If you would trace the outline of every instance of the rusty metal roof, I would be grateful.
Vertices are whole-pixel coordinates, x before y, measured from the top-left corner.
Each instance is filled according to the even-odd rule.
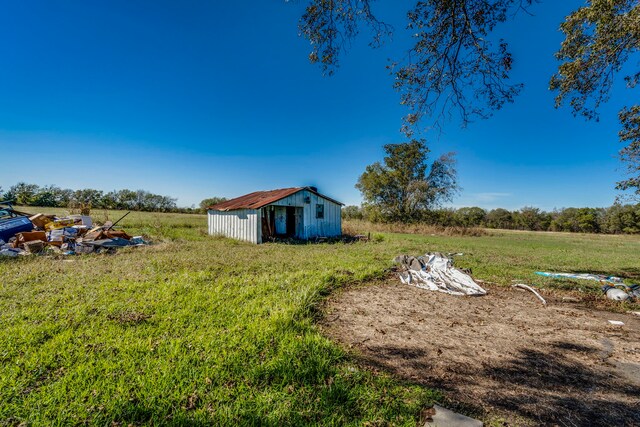
[[[292,187],[294,188],[289,188],[266,191],[258,191],[211,206],[207,207],[210,210],[227,211],[241,209],[259,209],[270,204],[303,190],[306,190],[334,203],[341,205],[343,204],[335,200],[321,194],[309,187]]]

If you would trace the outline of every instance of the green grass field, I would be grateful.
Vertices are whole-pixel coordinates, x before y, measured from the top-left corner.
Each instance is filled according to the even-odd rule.
[[[463,252],[456,260],[458,266],[472,269],[476,278],[507,285],[514,280],[546,286],[578,288],[586,292],[597,292],[598,284],[553,281],[533,275],[535,270],[592,271],[622,276],[630,280],[640,278],[640,237],[534,233],[496,232],[480,237],[453,237],[386,234],[370,243],[289,245],[281,244],[253,245],[207,236],[204,215],[131,213],[120,225],[131,234],[144,234],[154,239],[154,246],[120,250],[116,255],[99,254],[62,258],[44,257],[0,258],[0,425],[178,425],[416,425],[421,408],[440,397],[438,391],[402,382],[386,374],[364,370],[336,344],[324,337],[316,326],[322,299],[340,287],[386,277],[394,256],[403,253],[419,255],[428,251]],[[93,212],[95,220],[118,219],[120,212]]]

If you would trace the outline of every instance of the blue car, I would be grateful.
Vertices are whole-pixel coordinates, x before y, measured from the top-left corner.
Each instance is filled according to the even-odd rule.
[[[0,240],[7,241],[18,233],[28,231],[32,231],[34,227],[29,218],[25,215],[15,211],[10,207],[0,207]]]

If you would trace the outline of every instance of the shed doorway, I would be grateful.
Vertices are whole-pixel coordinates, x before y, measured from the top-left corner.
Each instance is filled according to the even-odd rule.
[[[303,231],[304,227],[303,218],[303,207],[287,206],[285,215],[286,217],[285,221],[286,223],[285,227],[286,231],[283,237],[288,238],[304,238]]]
[[[286,207],[286,237],[290,238],[296,236],[296,207]]]
[[[275,206],[272,205],[262,208],[262,242],[272,241],[276,238],[303,238],[303,208],[292,206]]]

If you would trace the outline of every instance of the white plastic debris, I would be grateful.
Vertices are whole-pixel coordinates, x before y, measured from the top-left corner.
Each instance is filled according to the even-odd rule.
[[[617,301],[625,301],[629,299],[630,297],[627,293],[620,289],[607,285],[605,285],[602,289],[608,299],[614,300]]]
[[[428,253],[421,257],[417,257],[403,255],[395,258],[395,261],[403,266],[406,270],[399,274],[402,283],[418,287],[419,288],[447,293],[453,295],[469,295],[476,296],[485,295],[486,291],[481,287],[467,274],[455,268],[451,259],[439,253]]]
[[[511,286],[514,287],[528,290],[534,294],[542,303],[542,304],[546,306],[546,300],[534,289],[532,287],[525,284],[515,284]]]
[[[483,423],[482,422],[444,408],[438,405],[434,405],[433,409],[435,413],[430,417],[424,425],[424,427],[482,427]]]
[[[615,320],[608,320],[609,323],[613,325],[620,326],[624,326],[624,322]]]

